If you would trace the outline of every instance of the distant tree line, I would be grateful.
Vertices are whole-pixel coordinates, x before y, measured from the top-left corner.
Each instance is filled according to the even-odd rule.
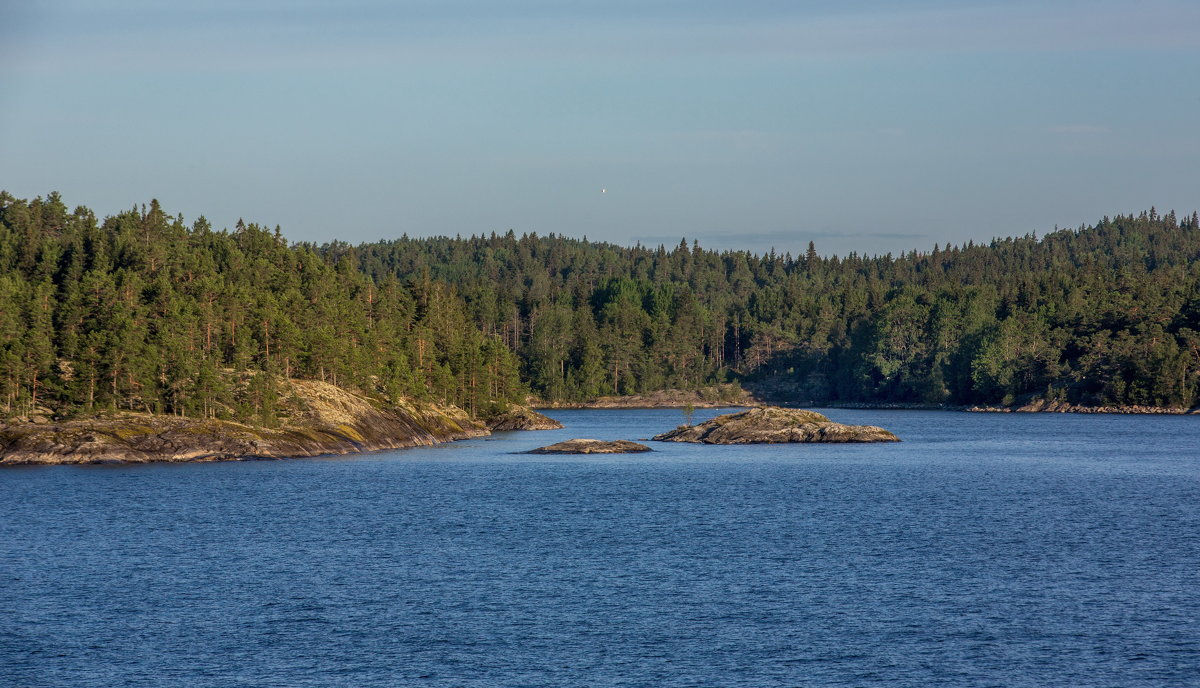
[[[603,394],[633,394],[664,388],[692,388],[727,381],[752,381],[793,400],[975,404],[1009,404],[1034,397],[1090,405],[1195,406],[1200,380],[1200,228],[1196,213],[1183,219],[1151,211],[1104,219],[1095,226],[942,248],[900,255],[821,257],[811,243],[804,256],[708,251],[682,241],[674,248],[624,247],[557,236],[503,234],[468,238],[399,239],[356,246],[333,242],[318,249],[329,261],[350,257],[374,280],[420,274],[455,285],[477,327],[519,355],[523,378],[537,395],[549,400],[580,400]]]
[[[320,379],[386,396],[444,400],[478,412],[532,393],[551,402],[745,381],[794,400],[1006,404],[1033,397],[1087,404],[1196,405],[1200,383],[1200,221],[1154,211],[1102,220],[1094,226],[900,255],[823,257],[811,246],[803,256],[706,251],[697,245],[623,247],[552,235],[408,238],[364,244],[288,244],[278,231],[240,222],[233,231],[215,231],[202,216],[189,226],[154,202],[99,221],[86,207],[68,211],[57,193],[27,202],[0,191],[0,415],[21,415],[42,406],[63,413],[119,409],[273,422],[285,377]]]

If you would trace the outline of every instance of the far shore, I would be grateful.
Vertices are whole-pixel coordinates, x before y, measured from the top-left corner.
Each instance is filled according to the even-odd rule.
[[[635,395],[624,397],[610,396],[584,402],[559,402],[550,404],[534,401],[531,408],[543,410],[574,409],[683,409],[689,406],[695,409],[736,408],[770,405],[789,407],[877,410],[930,410],[981,413],[1052,413],[1142,415],[1200,415],[1200,407],[1163,407],[1139,405],[1113,406],[1088,406],[1057,402],[1034,401],[1019,405],[1003,406],[936,404],[909,402],[854,402],[823,400],[800,400],[762,399],[749,397],[734,401],[702,401],[644,395]]]

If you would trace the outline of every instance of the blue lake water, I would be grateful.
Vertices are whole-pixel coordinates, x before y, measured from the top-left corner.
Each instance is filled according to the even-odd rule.
[[[435,447],[350,457],[245,463],[15,468],[0,471],[0,685],[117,687],[356,686],[1200,686],[1200,418],[830,410],[834,420],[887,426],[906,440],[900,444],[719,447],[653,442],[654,453],[603,457],[532,456],[514,453],[571,437],[642,439],[683,422],[679,410],[551,412],[568,426],[560,431],[513,433]]]

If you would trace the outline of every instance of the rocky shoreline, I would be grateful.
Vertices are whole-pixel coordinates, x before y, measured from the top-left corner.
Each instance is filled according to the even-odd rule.
[[[528,408],[513,404],[480,421],[456,407],[407,401],[391,405],[323,382],[288,380],[289,391],[301,409],[278,427],[269,428],[216,419],[199,419],[128,412],[99,415],[81,419],[54,421],[44,417],[18,422],[0,423],[0,465],[173,462],[292,458],[358,453],[422,446],[487,435],[494,431],[558,429],[561,423]],[[805,406],[856,409],[929,410],[998,413],[1046,413],[1188,415],[1200,414],[1200,409],[1145,406],[1092,407],[1034,399],[1006,407],[964,406],[904,403],[804,402]],[[681,393],[677,390],[627,397],[605,397],[583,404],[557,405],[553,408],[635,409],[648,408],[714,408],[755,404],[754,398],[743,392],[737,402],[711,401],[712,393]],[[773,440],[778,441],[860,441],[830,432],[829,439]],[[696,429],[682,427],[671,433],[696,434]],[[677,441],[702,441],[707,439],[673,439]],[[788,408],[801,404],[785,403]]]
[[[816,407],[873,410],[931,410],[982,413],[1064,413],[1087,414],[1148,415],[1191,415],[1200,414],[1200,408],[1142,406],[1138,405],[1116,406],[1087,406],[1071,404],[1064,402],[1050,402],[1040,400],[1017,405],[1005,406],[954,405],[942,404],[831,402],[806,403],[802,405]]]
[[[1163,407],[1136,405],[1114,406],[1084,406],[1061,402],[1053,402],[1042,400],[1036,400],[1019,406],[1005,407],[995,407],[977,406],[965,407],[961,410],[972,412],[1023,413],[1062,413],[1095,414],[1152,415],[1191,415],[1200,414],[1200,407],[1191,408],[1179,407]]]
[[[74,420],[0,425],[0,465],[181,462],[292,458],[349,454],[429,445],[490,434],[487,426],[457,407],[408,401],[392,405],[323,382],[294,380],[286,382],[303,409],[279,427],[269,428],[216,419],[198,419],[137,413],[115,413]]]
[[[690,405],[696,408],[727,408],[748,407],[768,404],[784,407],[829,408],[875,410],[932,410],[983,413],[1059,413],[1149,415],[1200,415],[1200,407],[1164,407],[1137,405],[1113,406],[1088,406],[1041,400],[1034,400],[1008,406],[936,404],[912,402],[847,402],[841,401],[765,399],[747,393],[735,402],[711,402],[700,400],[700,396],[690,397],[673,394],[652,394],[643,395],[601,397],[587,402],[559,403],[550,404],[533,402],[534,408],[561,409],[624,409],[683,408]]]

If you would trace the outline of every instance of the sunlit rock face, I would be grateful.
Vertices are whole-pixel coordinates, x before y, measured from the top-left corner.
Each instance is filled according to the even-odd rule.
[[[723,415],[695,426],[683,426],[651,438],[657,441],[687,442],[713,444],[790,443],[839,443],[896,442],[900,439],[888,430],[874,426],[855,426],[832,422],[824,415],[806,410],[771,407],[761,407],[738,413]]]

